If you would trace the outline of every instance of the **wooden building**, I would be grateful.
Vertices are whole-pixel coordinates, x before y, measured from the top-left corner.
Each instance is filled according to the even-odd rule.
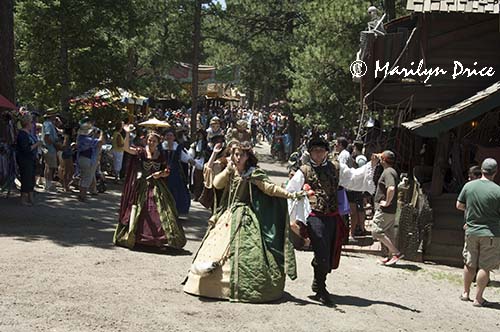
[[[361,59],[367,64],[367,71],[360,81],[360,91],[365,117],[371,116],[386,122],[391,120],[397,129],[390,142],[386,141],[386,147],[394,149],[402,162],[398,165],[401,171],[417,175],[429,195],[434,214],[431,242],[425,247],[423,259],[458,264],[462,262],[461,252],[463,245],[463,215],[454,208],[457,194],[467,179],[467,170],[470,165],[480,163],[485,157],[494,157],[500,161],[500,3],[493,0],[408,0],[407,5],[410,14],[385,24],[386,34],[379,34],[368,31],[361,34]]]

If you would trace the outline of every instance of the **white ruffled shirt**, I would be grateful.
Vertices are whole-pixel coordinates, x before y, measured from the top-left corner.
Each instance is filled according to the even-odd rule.
[[[343,163],[340,163],[339,176],[339,185],[350,191],[370,192],[371,195],[375,192],[376,188],[373,177],[374,168],[370,162],[358,168],[350,168]],[[299,220],[305,224],[311,210],[308,198],[298,201],[288,199],[288,208],[291,219]],[[285,189],[290,192],[297,192],[303,190],[305,179],[304,173],[299,169],[288,183]]]

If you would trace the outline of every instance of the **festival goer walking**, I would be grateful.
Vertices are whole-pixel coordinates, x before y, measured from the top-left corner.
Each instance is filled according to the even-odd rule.
[[[204,164],[208,159],[208,143],[206,139],[206,131],[200,128],[197,132],[197,140],[191,144],[190,148],[189,153],[191,157],[194,161],[194,165],[190,169],[190,185],[194,200],[197,201],[201,194],[203,189],[203,170]]]
[[[113,157],[113,169],[116,182],[120,179],[120,174],[122,167],[123,158],[124,152],[124,140],[121,132],[123,128],[123,122],[120,122],[120,124],[116,125],[113,132],[112,137],[112,149],[111,149]]]
[[[216,189],[224,190],[220,211],[215,213],[206,235],[194,259],[184,287],[185,292],[195,295],[246,302],[265,302],[279,299],[283,294],[286,274],[292,279],[296,278],[294,251],[288,239],[288,215],[285,200],[279,198],[298,198],[302,193],[291,194],[271,182],[264,172],[257,167],[257,159],[252,151],[250,142],[244,142],[233,147],[231,154],[231,161],[223,171],[215,176],[213,184]]]
[[[343,137],[340,137],[336,140],[335,149],[338,154],[337,158],[339,163],[341,163],[345,164],[350,167],[353,167],[352,162],[351,155],[347,149],[349,143],[348,143],[347,139]]]
[[[57,150],[56,146],[58,143],[58,136],[56,127],[54,122],[58,114],[58,112],[54,109],[48,109],[44,115],[45,120],[43,124],[42,132],[43,150],[43,156],[45,163],[44,175],[45,181],[45,185],[44,189],[46,192],[51,191],[55,189],[52,182],[53,180],[53,176],[58,167],[57,162]]]
[[[82,202],[86,200],[86,195],[88,190],[95,182],[95,173],[96,169],[98,152],[104,141],[104,132],[101,131],[98,139],[93,137],[94,131],[93,125],[89,122],[85,122],[80,127],[77,134],[77,161],[80,173],[80,191],[78,199]]]
[[[334,144],[337,155],[337,159],[339,163],[347,166],[348,167],[354,167],[353,162],[350,153],[347,149],[348,145],[348,140],[344,137],[339,137]],[[349,229],[349,223],[350,219],[349,217],[351,212],[350,207],[348,200],[347,190],[342,187],[338,187],[338,202],[339,212],[347,228]],[[346,245],[348,242],[346,238]]]
[[[373,227],[372,231],[373,237],[379,241],[388,248],[389,253],[388,257],[384,258],[381,263],[387,266],[393,265],[404,256],[395,245],[395,227],[397,203],[397,186],[399,182],[399,177],[397,171],[393,168],[395,161],[395,154],[389,150],[385,150],[380,156],[380,163],[384,169],[378,181],[377,188],[374,198],[375,208],[373,219]]]
[[[236,122],[236,126],[229,133],[228,141],[235,140],[242,142],[250,141],[251,139],[251,134],[249,130],[248,129],[248,125],[247,121],[241,119]]]
[[[99,182],[103,181],[104,176],[100,168],[101,164],[102,147],[107,138],[106,133],[98,128],[93,127],[95,128],[93,132],[93,138],[98,139],[102,141],[97,145],[95,162],[94,164],[93,162],[91,171],[92,175],[92,180],[91,184],[89,188],[90,195],[97,196],[99,191],[97,186],[98,184],[98,179],[99,177]],[[101,190],[103,190],[102,188],[101,186]]]
[[[72,133],[72,129],[67,129],[64,135],[64,140],[62,146],[60,166],[60,178],[65,192],[70,192],[70,184],[73,178],[74,172],[74,165],[73,154],[72,139],[73,135]]]
[[[212,137],[222,135],[224,134],[223,128],[221,126],[221,122],[219,118],[220,117],[215,116],[211,118],[209,123],[210,127],[206,130],[207,135],[207,139],[210,141]]]
[[[478,179],[482,177],[482,174],[481,167],[476,165],[470,167],[468,173],[468,181],[470,181]]]
[[[346,191],[349,202],[350,208],[350,241],[353,240],[355,236],[361,235],[365,235],[366,232],[365,227],[364,198],[364,193],[359,191]],[[352,160],[353,158],[354,167],[361,167],[367,163],[367,158],[362,154],[363,142],[354,142],[353,147],[353,151],[351,154]]]
[[[466,222],[465,233],[465,242],[463,251],[464,263],[463,277],[464,281],[464,290],[459,299],[465,301],[472,301],[474,307],[487,307],[492,304],[482,297],[489,281],[490,271],[498,268],[500,264],[500,186],[493,181],[498,170],[496,159],[486,158],[481,165],[482,177],[466,183],[459,194],[456,204],[457,209],[465,211]],[[470,287],[477,270],[477,291],[473,302],[470,298]]]
[[[167,186],[167,177],[172,176],[169,166],[164,154],[159,150],[160,136],[152,131],[147,136],[147,147],[130,147],[130,138],[131,124],[124,127],[125,132],[124,151],[131,155],[126,172],[125,184],[123,189],[120,206],[119,221],[113,237],[113,242],[118,245],[132,248],[137,244],[160,247],[166,245],[179,249],[185,245],[186,240],[182,226],[178,222],[178,216],[174,199]]]
[[[34,201],[33,193],[34,193],[35,180],[36,158],[37,150],[42,144],[42,142],[37,140],[35,136],[31,134],[32,126],[32,119],[31,114],[27,113],[22,116],[20,121],[21,125],[21,129],[18,133],[16,147],[16,156],[19,169],[21,185],[21,204],[29,206],[33,205]]]
[[[175,131],[170,127],[165,134],[165,140],[162,144],[163,152],[165,155],[167,166],[170,170],[170,175],[167,182],[168,189],[174,198],[177,211],[180,214],[187,214],[189,211],[191,200],[190,194],[187,187],[188,181],[186,174],[183,171],[181,163],[188,163],[193,164],[193,160],[184,149],[183,146],[176,142]]]
[[[223,190],[217,190],[213,185],[213,183],[215,176],[224,170],[230,160],[230,152],[233,145],[239,144],[239,142],[233,141],[226,148],[225,141],[225,137],[221,135],[211,137],[211,143],[213,146],[210,157],[204,165],[203,172],[203,183],[204,187],[201,195],[199,201],[203,206],[215,212],[220,204],[222,196]]]
[[[310,157],[308,162],[300,167],[287,185],[287,191],[294,192],[307,189],[312,210],[306,221],[309,235],[314,253],[314,257],[311,263],[314,270],[314,277],[312,285],[312,289],[319,301],[326,305],[333,305],[332,301],[326,287],[326,275],[339,266],[342,243],[347,236],[347,229],[338,211],[338,187],[342,186],[352,190],[374,192],[373,177],[373,166],[375,161],[357,169],[350,168],[341,163],[335,164],[328,160],[329,143],[320,138],[312,138],[308,145],[308,149]]]

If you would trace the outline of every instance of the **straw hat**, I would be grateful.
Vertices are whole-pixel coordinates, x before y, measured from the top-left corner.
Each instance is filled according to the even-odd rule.
[[[87,122],[85,122],[80,126],[78,131],[77,134],[80,135],[89,135],[93,132],[94,128],[91,123]]]
[[[139,123],[140,126],[148,127],[153,128],[170,128],[170,126],[167,122],[159,120],[158,119],[153,117],[154,118],[151,118],[146,121]]]
[[[216,116],[212,117],[209,124],[211,125],[215,123],[220,123],[220,118]]]
[[[236,126],[238,129],[245,130],[246,130],[248,126],[247,121],[243,120],[239,120],[236,122]]]
[[[59,116],[59,111],[58,113],[57,109],[53,108],[50,108],[46,110],[43,116],[45,117],[43,118],[48,118],[57,116],[58,114]]]

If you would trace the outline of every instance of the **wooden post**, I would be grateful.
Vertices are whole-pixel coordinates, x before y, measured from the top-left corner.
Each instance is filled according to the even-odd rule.
[[[2,95],[14,104],[16,103],[15,96],[15,86],[14,82],[15,76],[14,45],[14,14],[13,10],[14,6],[14,0],[0,0],[0,94]],[[0,118],[0,140],[5,137],[7,132],[6,128],[7,128],[6,124]]]
[[[69,58],[69,50],[66,32],[68,16],[66,16],[68,9],[68,0],[61,0],[60,4],[59,21],[60,26],[59,31],[59,36],[60,44],[59,55],[60,77],[61,90],[60,93],[60,105],[62,114],[66,117],[72,116],[69,110],[70,88],[70,81]]]
[[[14,0],[0,0],[0,94],[7,98],[10,101],[15,104],[15,87],[14,83],[15,73],[14,48],[14,16],[13,12]]]
[[[194,30],[193,33],[193,53],[192,76],[192,96],[191,117],[190,134],[192,139],[196,137],[197,124],[198,92],[198,78],[199,56],[200,50],[201,28],[201,14],[202,0],[195,0]]]
[[[448,165],[449,139],[450,135],[449,132],[444,132],[438,137],[434,160],[433,169],[431,188],[431,196],[437,196],[441,195],[443,190],[444,178],[447,167],[448,169]]]

